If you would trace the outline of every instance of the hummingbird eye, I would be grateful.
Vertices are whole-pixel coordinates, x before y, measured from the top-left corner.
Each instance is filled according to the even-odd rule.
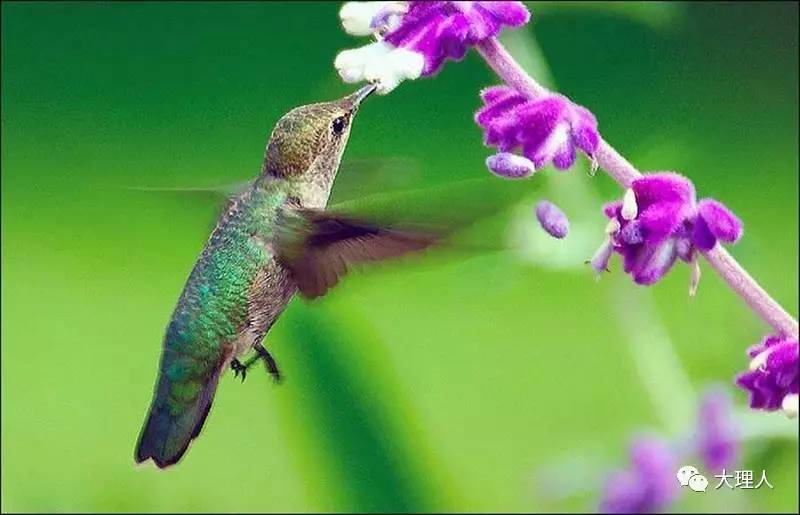
[[[332,130],[335,135],[340,135],[343,131],[346,125],[346,119],[343,115],[335,119],[332,123]]]

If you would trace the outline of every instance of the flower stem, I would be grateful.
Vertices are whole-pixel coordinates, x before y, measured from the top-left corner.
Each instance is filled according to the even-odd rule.
[[[798,338],[798,322],[753,279],[750,275],[728,252],[725,248],[718,244],[710,250],[702,253],[708,262],[736,293],[740,295],[750,307],[756,313],[776,330],[784,335]]]
[[[489,38],[478,44],[476,48],[484,59],[500,78],[504,80],[508,85],[513,87],[519,91],[533,97],[541,96],[549,93],[548,89],[542,86],[525,72],[522,68],[499,41],[495,38]]]
[[[720,276],[737,294],[741,296],[754,312],[779,333],[796,338],[798,337],[798,322],[776,302],[722,246],[717,245],[710,250],[701,253]],[[490,38],[477,45],[477,50],[486,62],[505,83],[532,98],[546,95],[550,92],[529,75],[524,70],[496,38]],[[626,189],[630,187],[631,183],[643,174],[605,141],[601,139],[598,149],[593,157],[599,166],[621,186]]]

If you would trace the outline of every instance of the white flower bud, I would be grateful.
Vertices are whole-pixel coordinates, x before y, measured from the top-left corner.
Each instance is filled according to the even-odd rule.
[[[343,4],[339,12],[339,16],[344,30],[349,34],[356,36],[366,36],[372,34],[373,31],[372,22],[375,16],[388,4],[393,2],[381,1],[367,1],[363,2],[357,1],[351,1]]]
[[[340,52],[333,63],[339,74],[345,82],[353,83],[365,80],[376,83],[378,94],[385,94],[391,91],[404,80],[418,78],[424,66],[424,56],[403,48],[395,48],[382,40],[365,46]]]

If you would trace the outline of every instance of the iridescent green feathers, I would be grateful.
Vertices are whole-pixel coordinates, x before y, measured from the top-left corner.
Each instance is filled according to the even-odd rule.
[[[233,343],[244,331],[250,306],[250,287],[259,271],[273,257],[262,242],[271,239],[270,224],[264,222],[276,219],[278,209],[286,198],[276,183],[274,188],[252,188],[231,202],[222,217],[191,273],[166,332],[158,382],[149,417],[140,436],[136,454],[137,463],[152,458],[161,468],[177,461],[197,434],[205,419],[221,372],[235,351]]]
[[[324,294],[356,263],[387,258],[429,246],[438,239],[432,235],[389,228],[323,212],[350,132],[352,119],[360,103],[375,87],[369,86],[339,100],[296,108],[279,120],[267,147],[262,174],[243,192],[230,201],[192,271],[166,331],[155,395],[134,456],[138,463],[151,458],[161,468],[178,462],[193,438],[197,437],[207,416],[221,374],[234,358],[258,345],[298,288],[308,298]]]

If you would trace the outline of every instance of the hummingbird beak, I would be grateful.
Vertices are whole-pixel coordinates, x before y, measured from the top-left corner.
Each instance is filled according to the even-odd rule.
[[[370,95],[376,90],[377,86],[376,84],[368,84],[360,89],[354,93],[346,97],[352,107],[352,110],[356,110],[364,99]]]

